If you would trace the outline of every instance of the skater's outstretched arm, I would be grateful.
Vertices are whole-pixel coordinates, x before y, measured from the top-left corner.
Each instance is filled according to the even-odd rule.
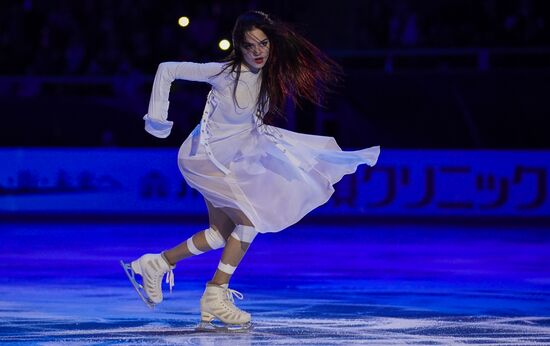
[[[171,85],[174,80],[179,79],[194,81],[207,82],[215,86],[220,76],[219,74],[223,67],[223,63],[206,63],[180,62],[163,62],[158,67],[153,84],[148,110],[148,112],[144,117],[146,131],[155,136],[161,138],[166,138],[170,134],[173,122],[168,120],[169,96]]]

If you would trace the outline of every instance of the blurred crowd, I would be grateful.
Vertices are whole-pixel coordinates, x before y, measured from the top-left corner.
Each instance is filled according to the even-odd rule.
[[[397,1],[370,1],[358,2],[353,25],[359,32],[361,41],[356,44],[367,48],[432,47],[452,48],[459,47],[518,47],[547,45],[550,41],[549,29],[550,14],[548,1],[540,0],[512,0],[508,1],[490,0],[451,0],[427,1],[395,0]]]
[[[226,54],[218,50],[217,43],[221,38],[228,38],[233,23],[238,14],[248,9],[262,9],[303,28],[315,43],[328,50],[358,50],[425,47],[445,48],[468,47],[506,47],[545,46],[550,42],[548,2],[543,0],[500,1],[496,0],[442,0],[438,1],[386,0],[341,1],[337,2],[289,1],[215,1],[85,0],[52,0],[46,1],[21,0],[1,2],[0,8],[0,75],[125,75],[135,73],[152,73],[160,60],[197,60],[220,59]],[[176,25],[180,15],[190,16],[191,25],[184,29]]]

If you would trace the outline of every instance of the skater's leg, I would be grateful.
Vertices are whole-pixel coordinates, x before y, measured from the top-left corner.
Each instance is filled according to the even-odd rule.
[[[249,225],[238,224],[235,229],[228,238],[217,269],[212,279],[207,285],[204,293],[201,299],[201,321],[200,328],[207,328],[212,327],[212,320],[217,319],[231,328],[246,329],[250,328],[251,316],[248,312],[242,310],[235,306],[232,295],[242,300],[243,295],[238,292],[228,288],[230,278],[244,256],[251,243],[257,234],[253,226],[248,222]]]
[[[209,201],[205,200],[208,210],[209,222],[210,226],[218,231],[226,241],[230,235],[233,231],[236,225],[232,218],[227,214],[227,208],[217,208],[212,205]]]
[[[219,248],[224,246],[226,240],[235,228],[235,224],[232,220],[222,209],[214,207],[209,201],[205,200],[208,210],[210,228],[196,233],[187,240],[172,248],[163,252],[163,255],[169,264],[173,265],[183,259],[215,249]]]
[[[250,242],[240,241],[235,238],[231,236],[228,239],[223,251],[219,265],[211,281],[211,283],[218,285],[228,284],[235,269],[239,264],[244,256],[250,245]]]
[[[235,269],[241,261],[257,233],[250,221],[242,212],[233,209],[229,210],[225,209],[225,213],[229,216],[238,224],[227,239],[218,268],[215,273],[211,281],[212,284],[219,285],[228,284]]]
[[[209,215],[210,227],[206,230],[197,233],[179,245],[160,254],[146,254],[134,261],[129,265],[122,263],[130,280],[144,301],[150,306],[160,303],[163,299],[161,284],[164,275],[167,274],[167,281],[170,285],[170,290],[174,284],[172,269],[179,260],[211,250],[224,247],[226,240],[235,228],[234,222],[220,208],[214,208],[207,200],[207,204]],[[137,282],[134,277],[135,273],[142,276],[142,286]],[[141,287],[145,291],[145,295],[141,293]]]

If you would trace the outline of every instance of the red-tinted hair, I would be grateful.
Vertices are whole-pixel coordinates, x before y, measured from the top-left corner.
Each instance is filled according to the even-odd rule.
[[[262,69],[262,82],[258,102],[258,115],[263,123],[270,124],[277,118],[284,118],[284,106],[288,98],[298,106],[303,99],[321,106],[325,95],[343,74],[341,67],[310,42],[285,23],[273,19],[263,12],[257,11],[249,11],[238,17],[233,29],[233,52],[224,60],[229,63],[226,67],[237,74],[234,89],[234,99],[236,90],[237,81],[240,75],[243,58],[241,48],[245,42],[245,33],[255,28],[262,30],[268,38],[270,43],[269,57],[266,64]]]

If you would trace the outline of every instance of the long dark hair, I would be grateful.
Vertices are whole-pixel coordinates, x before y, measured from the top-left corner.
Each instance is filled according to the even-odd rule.
[[[262,30],[268,38],[270,43],[269,57],[266,64],[262,69],[262,81],[258,101],[258,110],[257,115],[264,124],[271,124],[278,118],[284,118],[284,108],[287,98],[299,106],[304,99],[317,105],[322,105],[325,94],[342,78],[343,72],[340,66],[287,24],[273,19],[265,13],[258,11],[250,11],[238,16],[232,32],[233,49],[229,56],[224,60],[227,64],[225,69],[229,68],[232,73],[236,73],[233,96],[236,101],[236,89],[241,70],[243,59],[241,48],[245,42],[245,33],[255,28]]]

